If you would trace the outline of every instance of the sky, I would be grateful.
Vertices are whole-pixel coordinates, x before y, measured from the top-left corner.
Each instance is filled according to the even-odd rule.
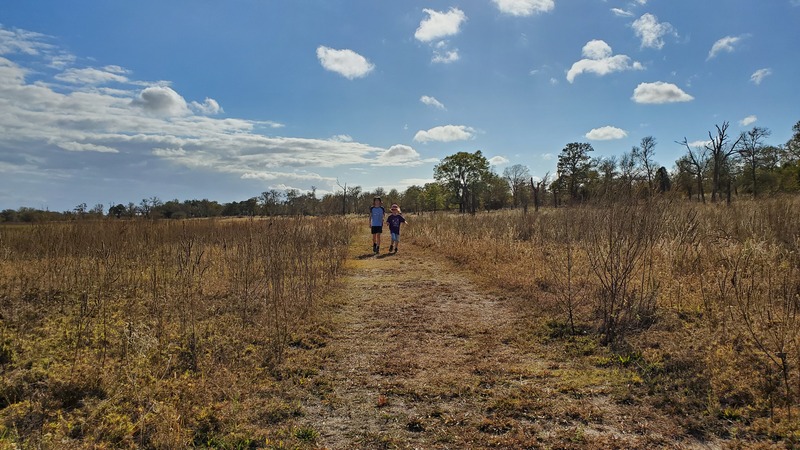
[[[498,173],[513,164],[525,164],[536,177],[555,172],[558,152],[571,142],[591,142],[595,157],[619,156],[648,136],[656,138],[655,160],[670,169],[684,150],[676,140],[702,145],[715,125],[730,122],[733,135],[759,125],[772,131],[767,144],[785,144],[800,116],[797,82],[800,77],[800,0],[402,0],[137,0],[8,0],[0,8],[0,209],[26,207],[68,211],[80,204],[138,203],[143,198],[209,199],[224,202],[244,200],[269,189],[334,192],[339,184],[402,189],[432,181],[434,165],[453,152],[482,150]]]

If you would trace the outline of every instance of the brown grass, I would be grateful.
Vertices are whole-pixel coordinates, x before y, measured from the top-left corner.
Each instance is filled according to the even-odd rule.
[[[327,331],[319,325],[317,304],[325,287],[336,281],[348,248],[350,227],[325,219],[274,219],[270,220],[212,220],[171,222],[106,221],[0,228],[0,442],[16,442],[31,448],[98,447],[133,448],[183,448],[193,446],[240,448],[265,445],[277,435],[292,434],[280,425],[303,411],[290,392],[296,380],[306,379],[313,364],[295,357],[293,347],[317,350]]]
[[[414,217],[410,231],[416,244],[436,250],[482,277],[487,284],[519,298],[523,307],[539,320],[531,325],[574,351],[573,356],[593,360],[602,367],[616,366],[635,371],[648,395],[625,400],[650,404],[679,419],[682,427],[693,435],[706,439],[737,437],[758,440],[765,437],[794,446],[800,437],[800,272],[800,199],[779,198],[754,202],[739,202],[729,207],[662,201],[641,204],[547,210],[525,216],[519,211],[462,216],[442,214]],[[589,370],[575,376],[578,391],[594,384]],[[613,335],[609,330],[609,316],[615,321]]]

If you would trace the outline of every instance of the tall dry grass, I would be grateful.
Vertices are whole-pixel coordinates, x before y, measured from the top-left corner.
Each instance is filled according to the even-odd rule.
[[[285,403],[275,391],[283,354],[297,329],[310,321],[323,290],[337,278],[350,240],[350,225],[332,219],[281,218],[265,220],[105,221],[0,227],[0,441],[16,442],[32,448],[99,447],[183,448],[193,446],[246,447],[266,440],[270,424],[297,413],[299,406]]]
[[[587,332],[639,372],[649,387],[653,401],[670,413],[686,417],[686,427],[698,432],[719,432],[719,423],[734,424],[723,428],[765,434],[797,443],[800,428],[800,288],[800,199],[789,197],[736,202],[730,206],[698,204],[657,199],[651,202],[541,210],[524,216],[520,210],[464,216],[445,214],[418,216],[408,232],[416,244],[433,248],[468,267],[508,292],[514,293],[554,331],[568,336]]]

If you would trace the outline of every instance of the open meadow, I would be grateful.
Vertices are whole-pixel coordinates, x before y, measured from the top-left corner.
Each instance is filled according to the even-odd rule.
[[[544,449],[669,448],[797,448],[800,434],[800,200],[777,198],[728,206],[658,200],[530,211],[511,210],[473,215],[442,213],[410,214],[399,254],[371,255],[365,218],[285,218],[169,221],[107,220],[0,227],[0,448],[540,448]]]

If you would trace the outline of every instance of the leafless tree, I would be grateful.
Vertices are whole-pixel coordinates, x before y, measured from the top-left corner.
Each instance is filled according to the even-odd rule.
[[[728,132],[729,124],[726,120],[722,125],[715,125],[716,131],[716,136],[709,131],[708,135],[711,141],[704,146],[708,152],[712,173],[712,194],[711,201],[716,203],[720,190],[721,177],[727,168],[728,159],[738,151],[742,137],[740,136],[731,144],[729,140]]]
[[[531,177],[530,181],[533,193],[534,205],[535,210],[537,213],[542,203],[542,196],[545,191],[548,184],[549,178],[549,171],[542,179],[537,182]]]
[[[526,182],[530,175],[529,169],[525,166],[520,164],[516,164],[506,168],[503,173],[503,177],[508,183],[511,189],[514,209],[522,204],[525,212],[527,212],[528,200],[527,191],[525,187]]]
[[[657,166],[653,158],[655,151],[656,140],[651,136],[647,136],[641,139],[640,146],[635,146],[632,148],[631,155],[635,163],[639,166],[640,170],[644,175],[647,181],[648,187],[648,195],[651,195],[655,189],[654,184],[655,173],[657,169]]]
[[[693,148],[686,138],[682,141],[675,141],[687,148],[686,160],[688,163],[684,169],[688,170],[695,178],[697,182],[700,197],[703,203],[705,203],[705,192],[704,188],[705,180],[705,172],[709,163],[709,157],[706,145],[704,148],[695,147]]]
[[[738,152],[745,162],[751,178],[752,184],[752,194],[755,199],[757,196],[757,170],[762,162],[764,150],[763,140],[772,134],[769,129],[760,127],[753,127],[750,131],[742,132],[740,137],[741,145]]]

